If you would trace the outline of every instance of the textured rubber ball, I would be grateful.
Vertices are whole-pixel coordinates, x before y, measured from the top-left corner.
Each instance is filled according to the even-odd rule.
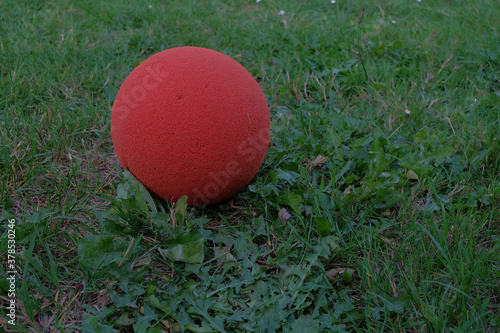
[[[249,72],[235,60],[217,51],[196,47],[179,47],[166,50],[151,56],[134,69],[120,87],[114,103],[111,118],[111,131],[114,148],[121,165],[127,169],[155,195],[174,203],[183,195],[188,195],[188,205],[203,206],[220,202],[234,195],[247,185],[259,170],[270,144],[270,116],[267,101],[259,85]]]

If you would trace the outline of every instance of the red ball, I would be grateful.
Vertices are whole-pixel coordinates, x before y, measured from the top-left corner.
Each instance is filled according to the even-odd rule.
[[[111,133],[114,147],[121,165],[126,168],[153,193],[160,198],[175,202],[183,195],[188,195],[188,204],[194,206],[204,206],[222,201],[234,195],[247,185],[259,170],[270,144],[270,115],[266,99],[258,83],[242,65],[222,53],[200,47],[179,47],[163,51],[150,57],[133,70],[123,83],[114,102],[111,118]]]

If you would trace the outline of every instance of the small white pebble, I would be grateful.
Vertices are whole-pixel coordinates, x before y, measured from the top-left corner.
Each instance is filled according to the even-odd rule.
[[[278,14],[279,15],[283,16],[285,13],[285,11],[284,10],[280,10]]]

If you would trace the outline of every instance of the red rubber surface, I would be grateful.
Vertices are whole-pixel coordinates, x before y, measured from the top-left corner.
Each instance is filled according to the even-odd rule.
[[[175,202],[183,195],[188,195],[188,205],[203,206],[219,202],[234,195],[250,182],[260,168],[270,142],[270,117],[267,102],[259,85],[247,70],[237,62],[224,54],[212,50],[196,47],[180,47],[163,51],[152,56],[135,68],[122,84],[114,103],[111,118],[111,131],[114,148],[122,166],[129,169],[148,189],[160,198]]]

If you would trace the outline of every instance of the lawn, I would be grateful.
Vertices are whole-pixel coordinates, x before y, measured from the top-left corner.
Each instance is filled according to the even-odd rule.
[[[312,1],[242,0],[152,1],[3,0],[0,4],[0,201],[1,305],[0,330],[22,332],[500,332],[500,32],[500,3],[496,0],[460,1]],[[188,45],[208,48],[224,53],[239,62],[255,77],[267,98],[271,117],[271,144],[263,164],[253,181],[231,200],[201,209],[188,207],[183,199],[173,205],[154,197],[116,160],[110,133],[110,115],[118,88],[133,68],[153,54],[169,48]]]

